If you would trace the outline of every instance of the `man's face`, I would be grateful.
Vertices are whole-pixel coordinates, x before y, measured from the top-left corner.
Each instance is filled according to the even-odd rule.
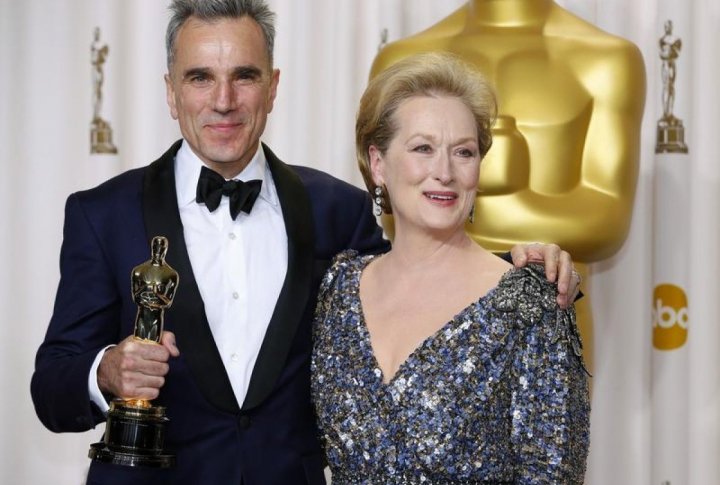
[[[194,152],[205,164],[228,178],[235,176],[248,164],[255,152],[265,127],[268,113],[272,110],[280,72],[271,68],[264,37],[258,24],[248,17],[205,22],[192,17],[179,30],[175,45],[175,60],[170,73],[166,75],[167,99],[172,117],[178,120],[182,134]]]

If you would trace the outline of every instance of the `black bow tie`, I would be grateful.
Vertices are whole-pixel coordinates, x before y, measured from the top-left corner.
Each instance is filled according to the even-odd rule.
[[[262,180],[251,180],[247,182],[236,180],[231,180],[227,181],[219,174],[208,168],[203,166],[199,177],[196,196],[196,203],[204,203],[210,212],[216,210],[219,205],[223,195],[228,196],[230,204],[230,214],[234,221],[241,210],[249,214],[261,190]]]

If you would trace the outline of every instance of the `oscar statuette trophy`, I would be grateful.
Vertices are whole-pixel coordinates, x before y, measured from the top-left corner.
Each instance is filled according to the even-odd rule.
[[[673,26],[671,20],[666,20],[664,27],[665,34],[659,39],[660,57],[662,61],[661,70],[663,85],[662,91],[663,115],[657,123],[656,153],[688,153],[688,147],[685,141],[685,133],[683,121],[673,114],[673,108],[675,97],[675,85],[677,69],[676,65],[682,46],[682,40],[674,37],[672,33]]]
[[[91,45],[91,62],[93,67],[92,71],[93,91],[93,117],[91,123],[91,130],[90,134],[92,154],[117,154],[118,151],[112,140],[112,129],[109,122],[105,120],[101,117],[101,110],[103,98],[103,94],[102,89],[105,77],[104,72],[104,65],[108,56],[109,50],[109,46],[100,44],[100,28],[95,28],[94,35],[94,39]]]
[[[116,398],[110,404],[103,441],[91,445],[89,457],[96,461],[129,466],[142,466],[164,468],[172,466],[175,461],[175,456],[164,451],[163,447],[165,432],[164,428],[169,420],[165,415],[165,408],[160,406],[152,406],[148,400],[128,398]],[[171,306],[179,279],[177,272],[165,262],[168,246],[167,238],[160,236],[152,238],[152,255],[150,260],[134,268],[131,274],[131,285],[133,300],[138,306],[134,329],[134,338],[155,345],[159,344],[163,329],[164,310]]]

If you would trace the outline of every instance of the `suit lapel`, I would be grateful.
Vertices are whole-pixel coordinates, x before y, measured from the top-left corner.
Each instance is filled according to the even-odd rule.
[[[177,201],[174,171],[174,159],[182,141],[178,141],[159,159],[149,166],[145,174],[143,190],[143,210],[146,232],[149,242],[155,235],[162,235],[168,238],[169,244],[166,260],[179,274],[179,285],[172,305],[168,310],[165,318],[168,329],[175,332],[179,348],[205,398],[215,406],[223,411],[235,413],[239,411],[239,407],[210,329],[204,310],[204,305],[195,280],[186,247]]]
[[[242,409],[247,410],[260,404],[272,391],[285,365],[287,356],[299,325],[305,314],[311,290],[314,253],[314,225],[309,197],[305,188],[297,174],[275,156],[270,149],[263,145],[268,163],[279,197],[288,239],[288,267],[286,277],[263,341],[252,375],[248,391]]]

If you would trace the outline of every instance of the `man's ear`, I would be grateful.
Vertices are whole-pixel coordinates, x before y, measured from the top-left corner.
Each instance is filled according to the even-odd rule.
[[[271,113],[273,109],[275,100],[277,95],[277,88],[279,83],[280,75],[280,70],[275,68],[272,72],[269,87],[267,103],[267,113]]]
[[[174,120],[178,120],[178,113],[176,103],[175,91],[172,80],[170,74],[165,74],[164,78],[166,86],[166,101],[170,110],[170,114]]]

